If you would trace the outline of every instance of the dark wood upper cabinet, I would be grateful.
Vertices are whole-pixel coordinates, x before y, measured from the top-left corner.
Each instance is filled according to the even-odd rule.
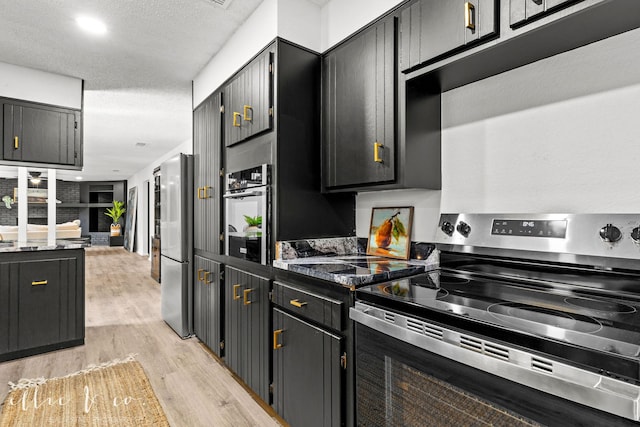
[[[382,21],[333,50],[324,57],[323,68],[323,179],[325,188],[367,185],[393,181],[395,177],[396,153],[395,124],[396,89],[395,56],[396,19],[392,17]]]
[[[194,185],[196,194],[194,194],[194,250],[212,254],[220,254],[221,242],[219,238],[221,217],[221,179],[220,172],[222,165],[222,149],[221,145],[222,131],[222,115],[221,111],[222,101],[222,96],[221,92],[215,92],[193,111],[193,144],[194,166]]]
[[[272,125],[273,110],[272,95],[272,80],[273,61],[271,52],[267,51],[256,58],[239,72],[227,85],[224,90],[225,98],[225,146],[231,146],[270,129]]]
[[[510,26],[515,27],[552,12],[570,4],[582,0],[510,0],[509,5],[509,20]]]
[[[49,106],[41,104],[11,100],[1,100],[3,112],[2,118],[3,140],[3,160],[27,163],[54,165],[63,165],[70,169],[82,168],[82,156],[80,111]]]
[[[401,70],[405,71],[431,61],[445,54],[474,44],[478,41],[494,35],[498,33],[497,14],[498,1],[494,0],[472,0],[468,1],[458,0],[418,0],[402,10],[400,14],[400,39],[401,51],[399,61]]]

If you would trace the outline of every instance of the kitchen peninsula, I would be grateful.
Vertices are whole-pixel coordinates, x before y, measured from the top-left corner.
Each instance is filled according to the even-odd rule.
[[[84,298],[85,294],[85,243],[63,240],[57,240],[53,246],[44,241],[29,241],[23,244],[12,242],[0,243],[0,362],[50,351],[84,344],[85,304]]]

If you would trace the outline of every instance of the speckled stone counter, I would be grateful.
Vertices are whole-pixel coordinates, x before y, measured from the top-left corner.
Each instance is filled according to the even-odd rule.
[[[287,242],[277,242],[277,258],[273,263],[274,267],[333,282],[347,287],[356,288],[360,286],[414,275],[438,268],[439,264],[439,254],[432,244],[418,243],[412,244],[412,254],[414,258],[409,260],[402,260],[373,256],[368,256],[362,253],[362,246],[354,236],[349,238],[306,240]]]
[[[20,244],[18,241],[0,242],[0,253],[17,252],[29,252],[51,250],[80,249],[85,248],[90,246],[90,243],[82,240],[56,240],[55,245],[49,245],[47,240],[30,240],[25,243]]]

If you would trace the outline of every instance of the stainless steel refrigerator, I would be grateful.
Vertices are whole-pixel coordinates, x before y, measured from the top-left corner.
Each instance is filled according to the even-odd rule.
[[[161,314],[166,323],[181,337],[188,338],[193,334],[193,280],[192,276],[193,248],[192,240],[193,232],[193,163],[191,155],[181,154],[162,163],[160,183],[161,187],[161,215],[160,219],[161,237],[161,269],[162,273],[161,288]]]

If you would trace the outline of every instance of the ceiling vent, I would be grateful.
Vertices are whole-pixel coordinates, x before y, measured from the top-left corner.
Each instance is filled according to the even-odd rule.
[[[218,6],[224,8],[222,9],[227,9],[229,5],[233,0],[208,0],[212,3]]]

